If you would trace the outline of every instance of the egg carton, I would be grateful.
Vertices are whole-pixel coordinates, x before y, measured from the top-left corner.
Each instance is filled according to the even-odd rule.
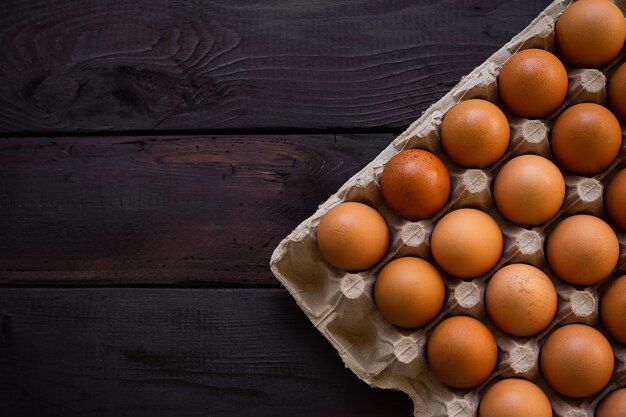
[[[594,397],[582,399],[564,397],[552,390],[541,376],[538,361],[541,344],[554,328],[571,323],[585,323],[603,331],[598,318],[599,293],[614,279],[626,273],[626,233],[617,230],[621,252],[616,270],[609,280],[587,288],[574,287],[558,279],[547,266],[544,254],[544,242],[553,227],[563,218],[576,213],[592,214],[607,221],[603,208],[603,189],[612,176],[626,165],[626,144],[624,140],[618,158],[610,167],[593,177],[578,177],[563,171],[566,185],[566,197],[560,212],[546,223],[534,228],[520,227],[506,220],[495,208],[491,193],[493,180],[499,169],[511,158],[528,153],[538,154],[550,159],[549,132],[554,120],[566,108],[581,101],[606,105],[606,79],[623,59],[623,54],[601,70],[567,68],[569,84],[566,100],[556,112],[545,119],[529,120],[512,116],[500,102],[497,89],[497,77],[504,62],[515,52],[530,48],[540,48],[555,53],[554,29],[556,20],[571,0],[555,0],[525,29],[462,80],[446,95],[431,107],[372,161],[348,181],[278,245],[271,258],[271,268],[278,280],[285,286],[316,328],[332,343],[347,367],[370,386],[403,391],[413,399],[415,416],[446,416],[467,417],[476,415],[481,396],[497,380],[508,377],[521,377],[534,382],[548,394],[556,417],[592,417],[597,403],[614,389],[626,386],[626,346],[609,337],[616,356],[615,372],[608,386]],[[448,212],[463,207],[471,207],[485,211],[497,221],[504,235],[504,251],[498,265],[488,273],[468,282],[441,272],[446,284],[446,299],[443,309],[431,323],[419,329],[400,329],[383,319],[374,302],[373,290],[377,273],[391,259],[409,255],[426,259],[435,265],[429,246],[430,235],[437,220]],[[542,269],[553,281],[559,296],[559,310],[549,328],[536,336],[524,338],[507,335],[494,326],[486,314],[484,296],[486,282],[495,271],[505,265],[518,262],[530,264]],[[443,384],[432,372],[426,360],[425,349],[429,335],[442,320],[453,315],[468,315],[481,320],[493,332],[499,348],[498,365],[489,380],[473,390],[453,389]],[[332,207],[344,201],[357,201],[370,205],[382,214],[390,228],[390,244],[387,254],[376,266],[364,272],[350,273],[334,268],[324,260],[316,244],[316,231],[321,217]],[[385,164],[400,151],[413,148],[425,149],[439,156],[449,170],[451,181],[451,196],[446,206],[432,218],[420,221],[408,221],[395,214],[385,205],[379,190],[379,182]],[[486,99],[498,105],[506,114],[511,126],[511,141],[506,154],[490,169],[465,169],[453,164],[443,151],[439,135],[442,120],[447,111],[458,102],[473,98]],[[626,11],[626,0],[616,1],[622,11]]]

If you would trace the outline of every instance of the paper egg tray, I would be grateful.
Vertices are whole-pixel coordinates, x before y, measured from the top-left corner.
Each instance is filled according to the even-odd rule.
[[[370,163],[353,177],[280,243],[271,259],[272,270],[316,327],[334,346],[347,366],[370,386],[404,391],[414,400],[414,416],[449,416],[462,417],[476,415],[481,396],[496,380],[507,377],[522,377],[537,383],[549,396],[555,415],[559,417],[592,417],[597,403],[614,389],[626,386],[626,346],[609,337],[616,356],[615,372],[609,385],[595,397],[580,399],[567,398],[551,390],[542,377],[538,364],[540,349],[545,338],[556,328],[569,323],[585,323],[603,331],[598,318],[599,293],[614,279],[626,273],[626,233],[617,230],[621,251],[617,269],[609,279],[593,287],[575,288],[558,279],[547,266],[543,251],[546,237],[560,220],[575,213],[593,214],[607,221],[603,208],[603,188],[615,172],[626,167],[626,144],[624,140],[618,158],[608,169],[591,178],[575,176],[563,171],[566,184],[566,196],[561,211],[546,224],[528,230],[504,219],[494,206],[491,193],[493,179],[502,165],[515,156],[531,153],[550,158],[549,131],[554,119],[566,108],[579,102],[593,102],[606,105],[606,78],[623,59],[623,54],[602,70],[567,68],[569,79],[568,96],[559,110],[546,119],[528,120],[513,116],[498,102],[497,77],[503,63],[516,51],[536,47],[555,53],[554,36],[555,21],[571,0],[556,0],[525,29],[463,80],[396,139]],[[446,302],[439,315],[424,328],[405,330],[391,325],[382,318],[374,302],[373,290],[377,272],[392,259],[409,255],[423,258],[436,265],[430,253],[429,241],[433,226],[440,217],[451,211],[463,207],[477,208],[490,214],[500,225],[505,239],[503,254],[497,266],[485,275],[467,282],[443,273],[446,285]],[[532,264],[551,276],[559,295],[559,310],[550,327],[537,336],[526,338],[511,337],[496,328],[486,314],[483,296],[487,280],[501,266],[518,262]],[[484,322],[495,335],[499,350],[497,369],[485,383],[473,390],[451,389],[440,382],[430,369],[426,359],[425,348],[429,335],[441,320],[454,315],[469,315]],[[316,230],[320,219],[328,209],[343,201],[363,202],[377,209],[389,224],[391,237],[389,249],[383,260],[371,269],[360,273],[348,273],[330,266],[321,256],[316,243]],[[412,148],[425,149],[439,156],[447,166],[451,177],[450,199],[444,209],[432,218],[421,221],[408,221],[391,212],[382,199],[379,189],[379,180],[385,163],[400,151]],[[483,98],[495,103],[504,111],[511,125],[511,143],[504,157],[489,169],[463,169],[452,163],[442,150],[439,134],[442,118],[451,107],[460,101],[472,98]],[[625,11],[626,0],[616,2]]]

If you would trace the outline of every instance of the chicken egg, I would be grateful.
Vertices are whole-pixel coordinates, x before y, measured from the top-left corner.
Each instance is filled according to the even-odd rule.
[[[332,207],[321,219],[317,229],[317,244],[324,258],[332,265],[340,269],[351,271],[360,271],[370,268],[381,260],[387,249],[389,241],[389,232],[387,224],[384,219],[376,210],[369,206],[358,202],[345,202]]]
[[[626,63],[622,63],[614,72],[608,83],[607,92],[608,100],[616,116],[623,121],[626,121]]]
[[[556,391],[564,395],[575,398],[582,398],[595,394],[604,388],[611,378],[614,368],[614,353],[607,339],[597,330],[589,326],[578,324],[570,324],[556,330],[547,338],[540,352],[540,364],[542,373],[547,383]]]
[[[553,113],[561,104],[566,96],[568,85],[567,73],[564,66],[558,58],[549,52],[539,49],[528,49],[516,53],[507,60],[501,70],[498,79],[498,88],[501,100],[508,109],[517,116],[529,118],[541,118]]]
[[[626,416],[626,388],[622,388],[612,392],[603,399],[599,404],[597,408],[595,413],[595,417],[622,417]]]
[[[620,150],[622,142],[622,133],[620,124],[612,112],[600,105],[593,103],[582,103],[573,106],[564,111],[557,119],[552,129],[550,139],[552,152],[558,164],[574,174],[583,175],[593,175],[607,168],[616,158]]]
[[[626,26],[623,13],[611,0],[578,0],[568,7],[561,15],[556,25],[556,42],[559,55],[572,66],[588,68],[598,68],[608,63],[619,54],[626,38]]]
[[[445,287],[443,279],[435,267],[424,259],[413,257],[403,257],[394,260],[387,264],[379,273],[375,285],[375,302],[382,316],[388,321],[397,326],[405,328],[414,328],[422,326],[434,319],[443,306],[445,295]]]
[[[559,222],[549,235],[546,246],[548,264],[557,276],[564,281],[574,285],[592,285],[606,279],[613,271],[618,262],[619,254],[619,243],[616,235],[612,228],[602,220],[594,216],[588,215],[574,215]]]
[[[497,174],[494,184],[494,200],[499,210],[508,220],[521,225],[534,226],[545,222],[558,212],[565,198],[565,181],[559,169],[549,160],[537,155],[522,155],[507,162]]]
[[[536,267],[524,264],[511,264],[500,269],[492,276],[487,285],[485,293],[485,303],[488,314],[497,327],[505,332],[515,336],[531,336],[544,330],[552,321],[557,311],[558,299],[556,289],[548,276]]]
[[[513,378],[509,378],[497,382],[489,388],[483,397],[480,403],[478,417],[552,417],[552,410],[550,402],[547,396],[538,386],[531,382],[523,379]]]
[[[433,373],[445,384],[455,388],[470,388],[480,385],[491,375],[496,366],[498,353],[497,345],[494,337],[488,328],[481,322],[473,318],[465,316],[454,316],[443,321],[436,327],[429,339],[427,346],[427,358]]]
[[[402,217],[410,219],[424,219],[432,216],[442,209],[448,200],[450,189],[450,180],[448,172],[442,161],[436,156],[428,151],[417,149],[413,149],[400,152],[388,161],[384,168],[381,178],[381,193],[386,203],[391,209]]]
[[[478,99],[470,99],[457,104],[448,111],[443,120],[441,130],[441,141],[446,154],[458,165],[469,168],[484,168],[490,166],[503,156],[509,144],[510,138],[510,127],[507,119],[503,112],[495,105],[489,101]]]
[[[602,295],[600,302],[600,315],[602,323],[610,335],[622,343],[626,345],[626,274],[612,282]]]
[[[604,195],[604,207],[607,215],[612,222],[618,227],[625,231],[626,231],[626,169],[622,169],[612,178],[606,187]]]
[[[433,229],[431,237],[431,252],[438,265],[445,271],[452,275],[462,278],[474,278],[487,272],[495,266],[501,257],[503,246],[503,238],[501,230],[493,218],[480,210],[468,208],[463,208],[451,212],[442,217]]]

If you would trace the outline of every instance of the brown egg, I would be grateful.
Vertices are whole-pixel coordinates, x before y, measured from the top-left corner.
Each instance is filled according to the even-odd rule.
[[[374,209],[364,204],[355,202],[346,202],[333,207],[321,218],[317,231],[317,240],[318,246],[324,258],[332,265],[340,269],[351,271],[358,271],[368,269],[380,261],[386,252],[389,241],[389,230],[384,218]]]
[[[515,336],[531,336],[544,330],[552,321],[556,313],[558,302],[556,289],[548,276],[536,267],[524,264],[511,264],[500,269],[492,276],[487,285],[485,295],[486,308],[490,318],[503,331]]]
[[[618,154],[622,143],[622,134],[619,122],[613,114],[603,106],[592,103],[581,103],[573,106],[564,111],[557,119],[551,131],[551,146],[552,152],[558,164],[572,173],[580,175],[593,175],[605,169],[614,161]]]
[[[496,177],[494,185],[494,200],[499,210],[508,220],[521,225],[534,226],[545,222],[559,212],[565,196],[565,181],[559,169],[548,159],[535,155],[524,155],[515,158],[506,163],[499,172]]]
[[[600,305],[600,315],[602,323],[611,336],[626,345],[626,275],[615,280],[604,292],[601,298]]]
[[[569,397],[582,398],[595,394],[604,388],[611,378],[614,367],[614,353],[607,339],[597,330],[589,326],[578,324],[571,324],[558,329],[547,338],[541,350],[540,359],[541,370],[546,381],[554,390]]]
[[[626,388],[622,388],[615,391],[606,396],[599,404],[597,408],[595,413],[595,417],[622,417],[626,416]]]
[[[500,98],[508,109],[517,116],[529,118],[542,118],[554,112],[561,104],[565,98],[568,86],[567,72],[559,59],[547,51],[539,49],[527,49],[514,54],[502,67],[498,80]]]
[[[430,336],[427,347],[427,355],[430,366],[435,375],[445,384],[455,388],[471,388],[479,385],[485,381],[495,369],[498,353],[496,342],[492,334],[486,326],[476,319],[465,316],[455,316],[445,320],[438,325]]]
[[[619,54],[626,38],[626,26],[623,13],[614,3],[608,0],[578,0],[568,7],[561,15],[556,25],[556,42],[559,54],[563,59],[573,66],[588,68],[598,68],[608,63]]]
[[[467,208],[463,208],[450,212],[440,219],[434,228],[431,237],[431,247],[432,255],[441,268],[450,274],[462,278],[472,278],[484,274],[494,267],[500,259],[503,248],[503,238],[501,230],[495,220],[487,214],[479,210]]]
[[[609,225],[599,218],[589,215],[574,215],[560,222],[552,231],[548,237],[546,246],[547,260],[551,268],[559,278],[573,285],[592,285],[606,279],[613,271],[618,261],[619,255],[619,243],[614,231]]]
[[[443,119],[441,130],[441,141],[446,154],[458,165],[469,168],[484,168],[490,166],[503,156],[509,144],[510,136],[510,127],[507,119],[503,112],[495,105],[488,101],[477,99],[471,99],[460,103],[451,108]]]
[[[605,189],[604,198],[604,208],[610,220],[618,227],[625,231],[626,231],[626,169],[621,169],[610,181]]]
[[[615,115],[623,121],[626,122],[626,63],[622,63],[613,74],[608,83],[607,93],[609,102],[613,110]]]
[[[479,408],[479,417],[552,417],[552,411],[550,402],[547,396],[538,386],[527,380],[514,378],[510,378],[499,381],[490,387],[481,400]]]
[[[448,172],[442,161],[436,155],[424,150],[412,149],[400,152],[388,161],[384,168],[381,178],[381,193],[388,206],[395,212],[404,218],[413,219],[424,219],[432,216],[442,209],[448,200],[450,189],[450,180]]]
[[[425,260],[414,257],[402,257],[394,260],[385,266],[380,272],[375,284],[375,301],[382,315],[386,320],[399,327],[412,328],[423,326],[435,318],[443,306],[445,295],[445,287],[443,279],[435,267]]]

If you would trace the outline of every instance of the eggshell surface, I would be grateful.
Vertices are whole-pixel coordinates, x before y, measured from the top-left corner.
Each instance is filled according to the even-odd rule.
[[[500,269],[491,277],[487,285],[485,295],[485,302],[487,311],[494,324],[505,332],[515,336],[531,336],[544,330],[552,321],[557,311],[558,301],[556,289],[548,276],[539,269],[533,266],[524,264],[511,264]]]
[[[556,225],[548,237],[546,246],[547,260],[550,267],[559,278],[573,285],[592,285],[605,279],[612,273],[618,261],[619,255],[619,244],[616,234],[610,226],[599,218],[589,215],[575,215],[565,219]]]
[[[557,166],[547,159],[537,155],[522,155],[507,162],[497,174],[494,184],[494,199],[499,211],[509,220],[517,224],[533,226],[546,222],[558,212],[565,197],[565,181]]]
[[[615,115],[624,122],[626,122],[626,62],[617,68],[609,80],[607,90],[608,100]]]
[[[580,175],[593,175],[607,168],[615,159],[620,151],[622,140],[622,131],[618,120],[606,107],[593,103],[582,103],[573,106],[564,111],[557,119],[552,129],[550,141],[552,152],[558,164],[572,173]]]
[[[603,293],[600,302],[600,315],[603,325],[610,335],[622,343],[626,345],[626,274],[612,282]]]
[[[498,87],[501,100],[509,110],[517,116],[529,118],[542,118],[554,112],[562,103],[565,99],[568,87],[568,80],[565,68],[559,59],[551,53],[541,49],[526,49],[515,54],[506,61],[500,72],[498,80]]]
[[[345,202],[331,208],[321,219],[317,229],[317,244],[324,258],[332,265],[340,269],[351,271],[358,271],[368,269],[380,261],[386,252],[389,242],[389,229],[383,217],[373,208],[364,204],[356,202]]]
[[[610,181],[605,188],[604,199],[604,206],[606,213],[609,218],[616,226],[625,231],[626,231],[626,169],[621,169]]]
[[[608,0],[578,0],[568,7],[561,15],[556,25],[556,42],[559,55],[572,66],[586,68],[598,68],[608,63],[618,55],[626,38],[626,26],[623,13],[614,3]]]
[[[434,227],[431,237],[431,252],[437,263],[441,268],[450,274],[462,278],[472,278],[484,274],[494,267],[500,259],[503,248],[503,238],[501,230],[493,218],[480,210],[468,208],[463,208],[451,212],[442,217]]]
[[[386,320],[399,327],[410,328],[420,327],[434,319],[441,309],[445,298],[445,286],[442,277],[434,266],[421,258],[411,257],[402,257],[394,260],[387,264],[379,273],[375,284],[375,302],[382,315]]]
[[[606,396],[599,404],[596,410],[595,417],[626,417],[626,388],[622,388],[615,391]]]
[[[589,326],[578,324],[571,324],[557,329],[546,340],[541,350],[540,357],[540,364],[542,373],[547,383],[556,391],[564,395],[575,398],[581,398],[593,395],[603,389],[610,380],[614,367],[614,353],[607,339],[597,330]]]
[[[503,156],[509,144],[510,138],[510,127],[507,119],[503,112],[495,105],[489,101],[478,99],[471,99],[459,103],[449,110],[443,120],[441,130],[441,141],[447,156],[460,166],[471,168],[484,168],[490,166]]]
[[[412,149],[400,152],[388,161],[384,168],[381,178],[381,193],[387,205],[400,216],[409,219],[424,219],[432,216],[442,209],[448,200],[450,189],[450,180],[448,172],[442,161],[436,156],[428,151],[417,149]]]
[[[457,388],[470,388],[479,385],[487,379],[495,369],[498,353],[496,342],[493,335],[485,325],[476,319],[465,316],[455,316],[442,321],[435,329],[428,340],[427,353],[428,361],[433,372],[444,384]]]
[[[509,378],[497,382],[489,388],[483,397],[480,403],[478,417],[552,417],[552,411],[549,399],[546,395],[538,386],[527,380],[514,378]]]

